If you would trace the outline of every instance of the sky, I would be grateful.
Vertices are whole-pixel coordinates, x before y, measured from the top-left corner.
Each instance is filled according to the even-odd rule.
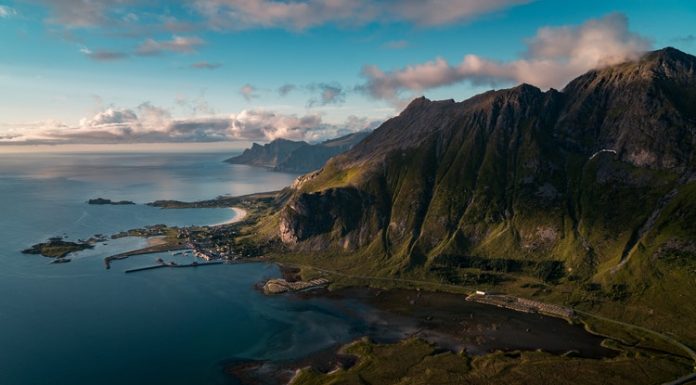
[[[675,0],[585,0],[581,1],[539,0],[195,0],[183,2],[157,0],[0,0],[0,152],[130,149],[231,149],[280,138],[315,142],[358,131],[372,129],[401,110],[414,97],[463,100],[486,90],[510,87],[525,82],[545,89],[561,89],[569,80],[589,70],[638,57],[645,51],[671,46],[692,54],[696,53],[696,1]]]

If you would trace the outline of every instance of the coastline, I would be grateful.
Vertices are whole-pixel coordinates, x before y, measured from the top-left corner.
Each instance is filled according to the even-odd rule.
[[[213,226],[219,226],[232,224],[240,222],[245,218],[248,214],[247,210],[237,207],[231,207],[230,209],[235,213],[234,217],[227,221],[222,222],[210,225]]]

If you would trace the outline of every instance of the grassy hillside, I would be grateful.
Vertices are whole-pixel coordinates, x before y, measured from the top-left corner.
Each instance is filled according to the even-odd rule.
[[[640,60],[589,72],[570,83],[563,91],[543,91],[528,85],[482,94],[462,102],[416,99],[400,115],[388,121],[351,150],[330,160],[322,170],[302,177],[285,195],[287,200],[279,212],[260,224],[258,234],[283,241],[283,260],[325,268],[351,276],[392,277],[432,282],[462,288],[486,287],[573,306],[672,333],[696,346],[696,329],[690,325],[696,317],[696,298],[689,291],[694,285],[696,250],[696,202],[695,171],[696,122],[692,106],[685,104],[696,87],[696,58],[669,48],[648,54]]]

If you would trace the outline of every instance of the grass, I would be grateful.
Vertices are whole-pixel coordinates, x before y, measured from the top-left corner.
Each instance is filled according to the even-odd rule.
[[[339,369],[327,374],[304,368],[295,378],[291,385],[317,385],[321,384],[344,385],[378,385],[397,384],[401,385],[472,384],[542,384],[546,385],[575,383],[590,384],[656,384],[675,379],[689,372],[690,366],[688,361],[667,355],[636,352],[625,353],[615,358],[596,360],[554,355],[537,351],[497,352],[481,356],[469,356],[463,353],[444,352],[420,339],[410,339],[391,345],[378,345],[366,340],[361,340],[345,347],[341,353],[358,356],[356,365],[348,369]]]
[[[39,254],[45,257],[54,258],[63,258],[71,253],[91,248],[94,247],[86,243],[78,243],[52,239],[47,242],[34,245],[30,248],[23,251],[26,254]]]

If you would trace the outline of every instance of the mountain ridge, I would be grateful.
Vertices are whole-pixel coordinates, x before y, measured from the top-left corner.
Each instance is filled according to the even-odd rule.
[[[275,171],[296,172],[308,172],[321,168],[328,159],[349,149],[369,134],[366,132],[357,132],[315,144],[311,144],[304,141],[294,141],[280,138],[263,145],[254,142],[251,148],[245,150],[242,154],[225,160],[225,162],[235,164],[243,164],[269,168]]]
[[[670,49],[645,54],[641,59],[588,72],[572,81],[562,91],[546,90],[524,84],[509,89],[486,92],[461,102],[415,99],[399,115],[387,121],[352,149],[329,160],[322,169],[303,176],[283,194],[286,200],[280,212],[269,221],[267,236],[281,240],[289,252],[317,256],[352,271],[383,275],[423,274],[455,284],[472,278],[466,267],[474,260],[535,262],[552,269],[539,274],[575,288],[579,296],[592,296],[581,287],[599,284],[611,291],[634,293],[637,312],[645,312],[645,298],[665,295],[665,278],[676,291],[692,285],[686,271],[696,270],[696,169],[694,158],[696,144],[695,105],[677,96],[689,97],[696,82],[696,57]],[[683,306],[666,309],[665,314],[692,316]]]

